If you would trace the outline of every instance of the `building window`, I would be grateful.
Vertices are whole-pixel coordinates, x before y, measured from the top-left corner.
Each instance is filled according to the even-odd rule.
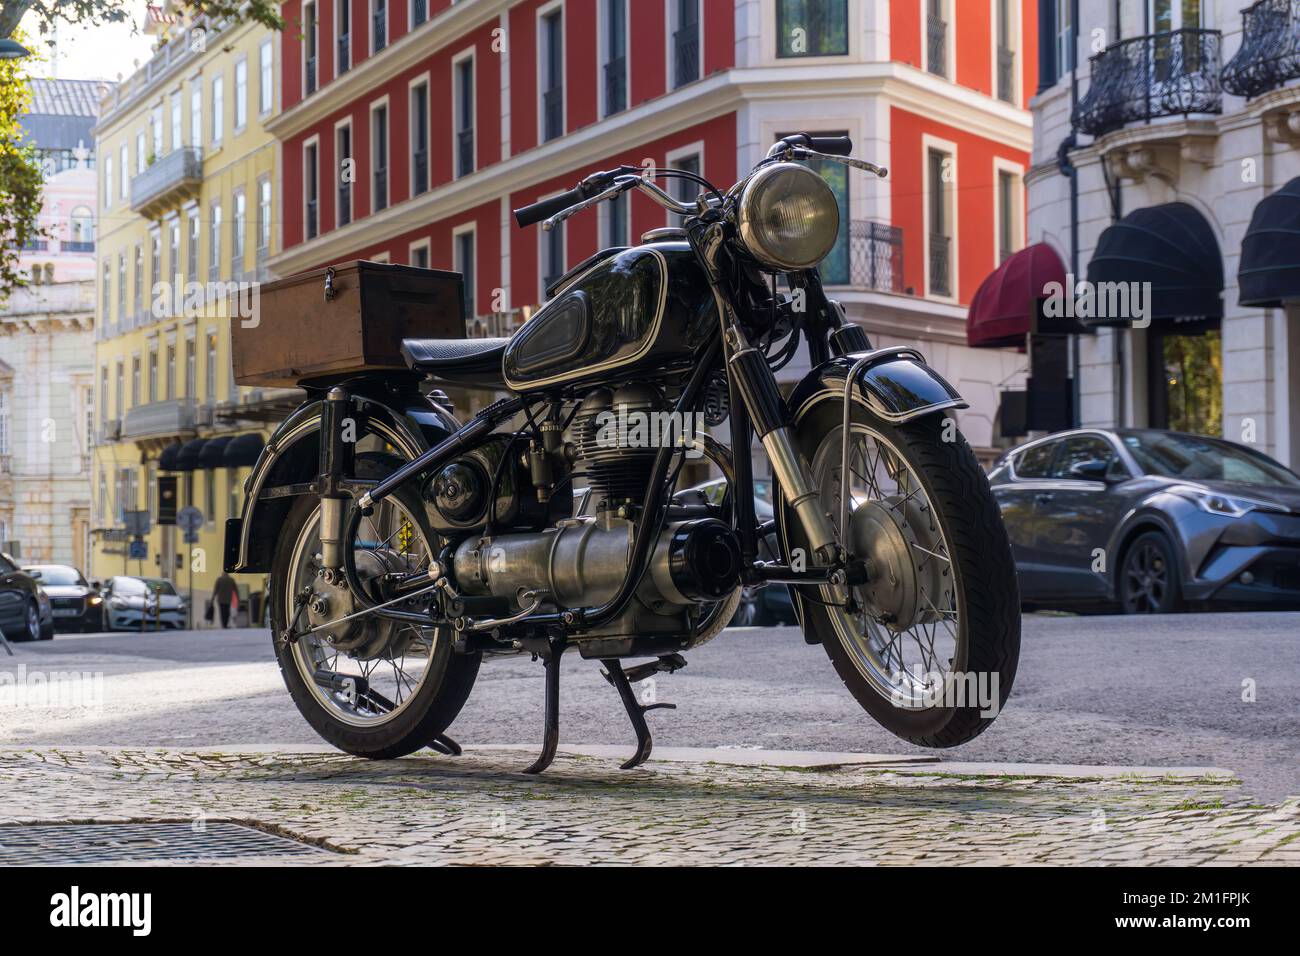
[[[135,144],[136,168],[137,172],[142,172],[147,166],[148,149],[146,143],[146,134],[144,130],[139,130],[136,134]],[[127,159],[123,151],[121,161],[121,168],[125,171],[128,167]]]
[[[142,369],[140,356],[137,354],[132,357],[131,372],[131,382],[130,391],[131,407],[135,407],[140,404]]]
[[[601,209],[603,213],[604,233],[602,237],[604,248],[622,247],[628,245],[629,220],[628,215],[628,194],[625,192],[620,194],[614,199],[601,204]]]
[[[411,265],[418,268],[429,268],[430,263],[429,246],[428,240],[424,240],[411,246],[409,260]]]
[[[141,320],[143,309],[144,263],[144,253],[142,244],[137,243],[134,248],[133,265],[133,325],[138,324]]]
[[[205,398],[208,403],[215,403],[217,394],[218,363],[217,358],[217,336],[214,332],[210,332],[206,335],[205,384]]]
[[[1022,205],[1023,189],[1021,176],[1011,170],[999,169],[997,173],[997,251],[999,264],[1003,263],[1022,247],[1023,203]]]
[[[422,24],[428,20],[428,4],[427,0],[411,0],[411,10],[410,21],[413,28]]]
[[[347,226],[353,219],[353,181],[355,177],[352,150],[352,130],[350,122],[336,128],[336,153],[339,165],[338,184],[338,192],[336,212],[337,227]]]
[[[412,196],[424,193],[429,188],[429,88],[427,82],[421,82],[410,88],[410,111],[412,160],[411,165],[411,192]]]
[[[221,142],[223,133],[224,103],[223,75],[218,75],[213,78],[211,88],[212,115],[211,132],[211,141],[215,144]]]
[[[163,109],[160,103],[151,110],[151,149],[150,164],[163,155],[164,149]]]
[[[128,169],[128,149],[125,144],[120,147],[119,155],[121,171],[119,196],[122,200],[126,200],[129,194]],[[137,171],[137,173],[142,172],[144,168],[142,165]]]
[[[308,240],[315,238],[319,232],[319,185],[318,146],[315,141],[304,147],[304,191],[305,235]]]
[[[232,223],[231,268],[230,277],[232,281],[238,281],[243,278],[244,270],[245,249],[246,203],[245,193],[242,187],[236,189],[232,196]]]
[[[308,3],[303,6],[303,59],[304,65],[303,96],[307,96],[315,92],[318,86],[318,29],[317,8],[315,3]]]
[[[187,266],[186,275],[190,281],[197,282],[199,274],[199,251],[200,219],[198,209],[194,208],[187,211]]]
[[[101,424],[103,428],[106,428],[108,420],[108,399],[109,377],[108,365],[103,365],[100,371],[100,406]]]
[[[461,177],[472,173],[475,168],[475,109],[474,60],[471,55],[454,64],[453,91],[455,110],[456,148],[455,161],[456,176]]]
[[[102,265],[101,294],[101,317],[103,323],[107,323],[110,317],[111,289],[111,259],[105,258]]]
[[[170,95],[171,150],[176,150],[182,147],[183,130],[184,126],[183,119],[182,96],[180,90],[175,90]]]
[[[70,216],[70,243],[64,246],[64,251],[87,252],[92,252],[94,248],[94,219],[92,211],[87,206],[77,206],[72,209]]]
[[[475,232],[472,228],[456,234],[454,240],[454,270],[462,274],[465,290],[465,307],[467,319],[473,320],[477,313],[475,297],[476,256]]]
[[[674,89],[695,81],[700,77],[700,59],[701,53],[699,0],[671,0],[670,13],[670,58],[672,74],[672,84]]]
[[[177,276],[178,280],[181,267],[180,258],[180,224],[178,218],[172,217],[168,223],[169,249],[169,264],[172,275]]]
[[[104,161],[105,179],[104,204],[105,208],[111,208],[113,199],[113,161],[111,155],[105,157]]]
[[[162,273],[161,235],[158,229],[151,229],[150,244],[150,256],[151,262],[150,267],[151,289],[156,289],[161,279]]]
[[[1014,103],[1016,99],[1015,80],[1016,63],[1014,29],[1011,0],[995,0],[996,80],[996,96],[1007,103]]]
[[[953,295],[952,258],[952,220],[950,207],[951,193],[949,180],[953,161],[950,155],[940,150],[931,148],[928,152],[927,164],[928,224],[928,293],[940,297],[949,297]]]
[[[118,359],[115,364],[115,411],[120,421],[125,411],[125,368],[123,359]]]
[[[1056,71],[1055,78],[1059,79],[1075,69],[1075,58],[1076,54],[1074,37],[1073,8],[1074,0],[1055,0],[1055,29],[1053,35]]]
[[[930,73],[942,77],[948,77],[948,21],[946,9],[947,0],[927,0],[926,33],[926,46],[927,68]]]
[[[246,126],[247,120],[247,95],[248,91],[247,58],[241,58],[236,62],[234,70],[234,127],[237,132]]]
[[[196,392],[197,360],[196,339],[187,336],[185,343],[185,388],[184,395],[187,399],[194,397]]]
[[[259,45],[259,114],[264,115],[272,111],[274,103],[274,77],[273,42],[268,38]]]
[[[848,55],[848,0],[778,0],[777,9],[778,57],[807,57],[841,55]]]
[[[604,52],[603,83],[604,115],[608,116],[626,109],[627,103],[627,0],[603,0],[603,16],[602,44]]]
[[[191,147],[202,147],[202,89],[201,80],[197,79],[192,81],[190,97],[190,131]]]
[[[811,161],[806,164],[816,171],[827,182],[836,198],[840,220],[840,231],[836,244],[818,267],[825,285],[846,285],[850,283],[851,259],[850,237],[851,223],[850,180],[848,168],[840,164],[827,161]],[[814,133],[820,136],[845,136],[844,129]]]
[[[158,354],[156,342],[150,348],[148,363],[148,377],[147,381],[148,389],[148,399],[150,403],[156,402],[158,395]]]
[[[117,263],[118,299],[117,303],[118,313],[118,325],[119,329],[125,328],[126,296],[127,281],[126,276],[126,259],[124,253],[119,253]]]
[[[562,10],[556,9],[541,18],[539,62],[542,116],[542,140],[547,141],[563,136],[564,130],[563,75],[563,33]]]
[[[220,201],[210,204],[209,231],[209,255],[208,259],[209,281],[216,281],[220,275],[222,218],[222,211]]]
[[[372,54],[381,51],[387,44],[387,21],[386,17],[387,9],[386,0],[372,0],[372,17],[371,44]]]
[[[336,13],[337,48],[336,63],[336,72],[340,75],[350,69],[351,61],[350,53],[351,49],[351,0],[337,0]]]
[[[271,183],[269,178],[263,178],[258,181],[257,246],[255,253],[257,267],[260,273],[269,254],[271,231],[272,202]]]
[[[385,104],[374,107],[371,112],[371,124],[372,196],[372,212],[378,212],[388,207],[389,196],[388,187],[388,158],[389,154],[388,133],[388,110]]]
[[[165,379],[166,389],[165,398],[170,401],[176,397],[177,349],[173,340],[166,345],[166,354]]]

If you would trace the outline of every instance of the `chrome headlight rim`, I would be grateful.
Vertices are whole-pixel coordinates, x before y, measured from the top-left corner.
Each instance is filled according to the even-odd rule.
[[[833,192],[823,178],[807,166],[799,163],[781,162],[766,166],[754,173],[741,191],[737,208],[737,225],[739,237],[746,250],[763,265],[785,272],[799,271],[814,268],[829,255],[838,239],[840,227],[840,211]],[[778,177],[798,176],[808,183],[810,196],[817,207],[813,213],[818,216],[831,218],[834,227],[829,231],[830,240],[816,256],[807,255],[797,259],[774,250],[770,242],[765,241],[765,224],[761,219],[763,194]]]

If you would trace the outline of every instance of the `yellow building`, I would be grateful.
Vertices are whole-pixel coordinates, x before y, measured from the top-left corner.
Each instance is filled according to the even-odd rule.
[[[161,38],[150,61],[104,97],[96,130],[99,189],[96,349],[96,443],[93,469],[95,522],[92,573],[100,581],[118,573],[169,578],[183,594],[193,587],[193,621],[202,627],[205,604],[221,568],[225,518],[240,515],[245,478],[271,426],[297,404],[296,391],[249,390],[233,383],[227,296],[233,288],[265,279],[265,263],[278,249],[276,143],[262,125],[278,109],[278,36],[255,24],[224,28],[174,27]],[[158,524],[170,505],[197,507],[204,517],[195,542],[187,542],[180,527]],[[133,556],[126,521],[140,510],[150,514],[144,557]],[[262,593],[261,577],[239,580],[241,596]]]

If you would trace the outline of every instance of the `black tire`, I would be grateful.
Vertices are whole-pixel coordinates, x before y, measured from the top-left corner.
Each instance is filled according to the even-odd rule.
[[[949,428],[942,414],[895,426],[881,421],[860,404],[854,408],[854,424],[866,425],[883,437],[903,456],[934,506],[953,561],[956,584],[965,598],[959,633],[965,635],[950,666],[957,673],[997,676],[998,702],[995,714],[985,716],[978,705],[901,708],[875,688],[860,672],[831,621],[829,610],[817,599],[817,589],[807,589],[812,599],[800,595],[801,617],[812,638],[822,644],[842,681],[862,707],[882,726],[900,738],[924,747],[945,748],[968,742],[989,727],[1010,694],[1017,668],[1021,633],[1020,602],[1014,559],[1000,512],[985,475],[964,437]],[[839,402],[824,402],[810,410],[797,425],[797,441],[807,461],[827,433],[841,427],[843,410]],[[791,511],[783,507],[781,516],[788,542],[797,547],[802,533]]]
[[[1124,614],[1163,614],[1176,613],[1183,608],[1181,577],[1176,551],[1166,534],[1158,531],[1148,531],[1138,536],[1124,552],[1117,591]]]
[[[391,759],[405,756],[426,746],[450,726],[466,702],[475,683],[481,659],[479,654],[457,654],[452,651],[451,640],[441,637],[434,642],[434,658],[427,666],[435,669],[424,679],[414,696],[391,720],[372,726],[354,726],[337,719],[326,710],[307,685],[290,648],[275,640],[275,653],[284,681],[300,713],[320,736],[335,747],[353,755],[373,759]],[[271,611],[273,622],[287,621],[285,579],[298,536],[318,506],[318,498],[303,495],[297,499],[280,530],[273,557]],[[364,462],[358,457],[358,473],[363,477],[380,477],[365,474]]]

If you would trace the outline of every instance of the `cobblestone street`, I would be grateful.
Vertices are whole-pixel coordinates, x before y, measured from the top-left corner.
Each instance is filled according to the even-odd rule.
[[[753,765],[754,755],[678,751],[632,772],[619,771],[613,754],[586,755],[565,751],[542,778],[524,776],[529,752],[509,748],[468,750],[461,758],[422,756],[382,764],[298,748],[194,751],[146,749],[0,749],[0,791],[10,795],[0,813],[0,824],[86,822],[181,821],[200,833],[209,822],[240,821],[302,842],[301,851],[271,858],[242,855],[233,861],[343,865],[386,864],[983,864],[1300,865],[1300,798],[1265,807],[1241,800],[1232,775],[1216,771],[1083,769],[912,763],[884,758],[790,755],[793,765]],[[127,845],[126,860],[167,863],[167,855]]]

